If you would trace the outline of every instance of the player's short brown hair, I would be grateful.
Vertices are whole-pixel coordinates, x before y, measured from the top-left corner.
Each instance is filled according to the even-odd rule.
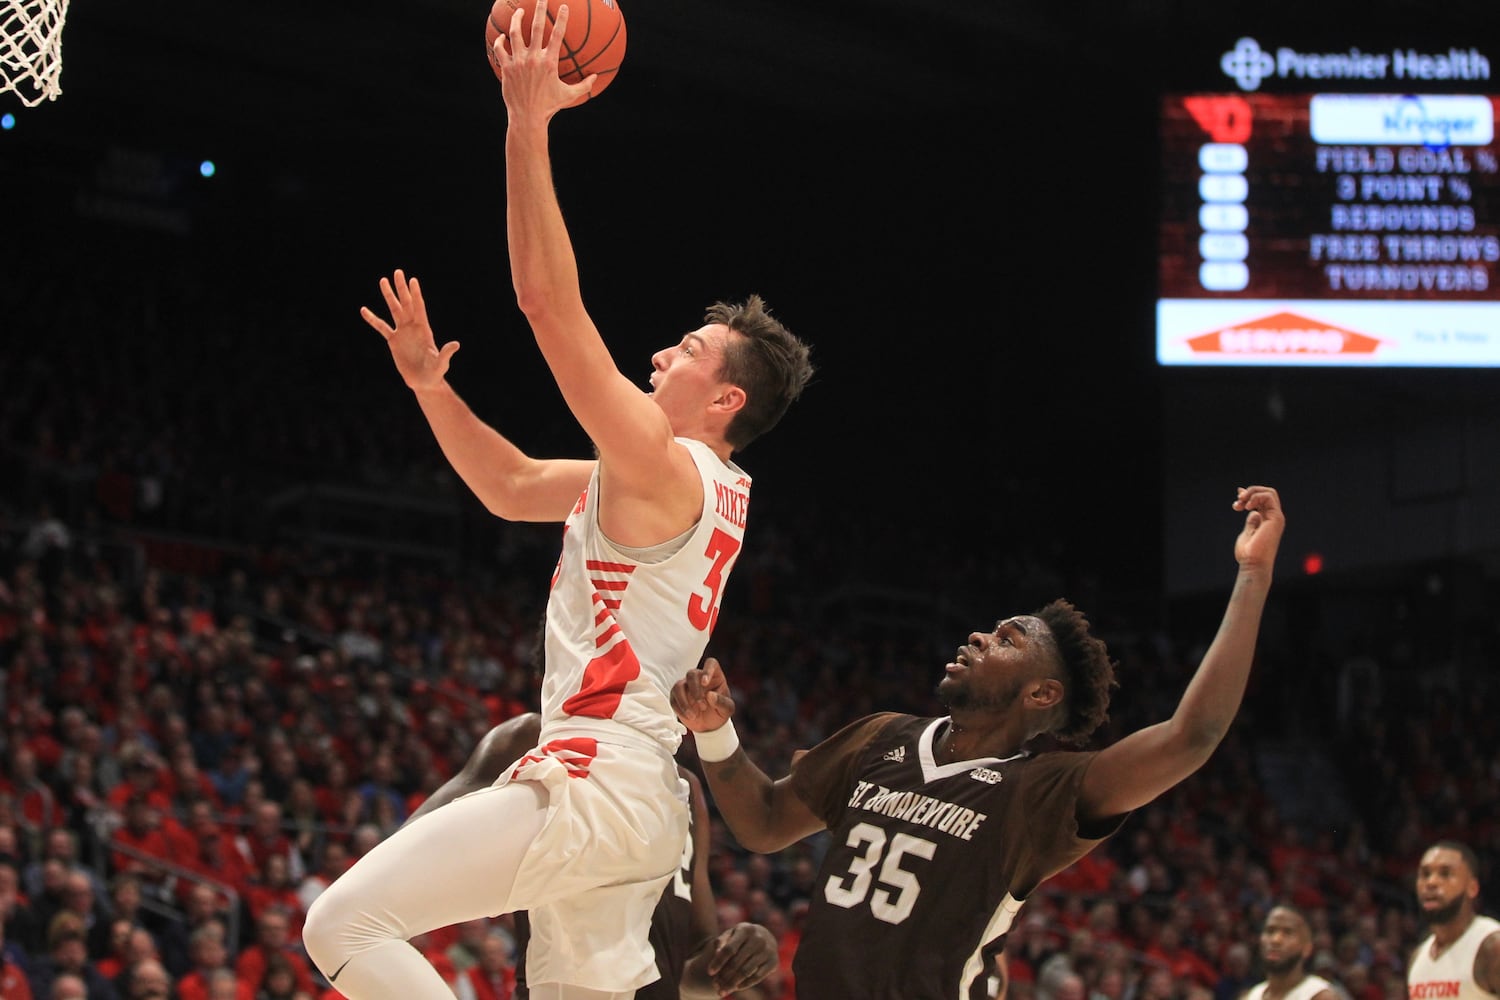
[[[809,348],[770,313],[760,296],[752,295],[743,303],[716,302],[707,309],[704,319],[708,324],[724,324],[742,337],[732,338],[721,364],[720,378],[741,388],[746,394],[746,404],[732,419],[726,431],[726,440],[737,451],[775,426],[809,381],[813,373]]]

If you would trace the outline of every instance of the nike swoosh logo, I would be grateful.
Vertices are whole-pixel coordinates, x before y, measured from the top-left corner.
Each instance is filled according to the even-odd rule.
[[[351,959],[347,959],[329,978],[330,984],[334,983],[342,972],[352,959],[352,956]]]

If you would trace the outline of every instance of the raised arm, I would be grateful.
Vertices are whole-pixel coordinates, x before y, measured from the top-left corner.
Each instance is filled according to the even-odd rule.
[[[416,398],[446,458],[465,483],[492,513],[507,520],[549,522],[565,520],[590,478],[593,461],[534,460],[476,416],[445,380],[449,364],[461,345],[453,340],[437,349],[417,278],[407,278],[399,268],[392,279],[382,278],[379,285],[392,317],[389,323],[365,306],[360,312],[365,321],[385,338],[398,370]]]
[[[1274,560],[1285,523],[1276,490],[1259,485],[1241,489],[1233,509],[1247,512],[1244,527],[1234,546],[1240,569],[1220,628],[1170,719],[1128,735],[1099,753],[1084,775],[1079,797],[1078,814],[1083,821],[1115,816],[1144,805],[1197,770],[1220,744],[1241,704],[1253,658],[1262,612],[1272,579]]]
[[[712,761],[704,759],[704,740],[699,737],[699,755],[714,801],[737,841],[748,850],[770,854],[826,827],[794,792],[788,777],[773,781],[737,746],[724,760]],[[718,733],[729,724],[735,708],[725,677],[717,660],[709,657],[702,668],[693,670],[672,688],[671,701],[678,718],[695,734]]]
[[[517,299],[567,404],[597,448],[610,478],[605,497],[620,493],[666,500],[677,513],[689,510],[694,518],[701,502],[701,486],[689,454],[675,442],[669,419],[644,391],[620,373],[582,301],[575,255],[554,189],[547,128],[554,113],[585,98],[593,77],[571,86],[558,77],[558,56],[569,13],[564,3],[550,32],[534,31],[528,44],[523,28],[524,10],[516,10],[508,33],[495,40],[495,59],[501,70],[508,121],[506,141],[507,234],[512,277]],[[532,26],[546,25],[547,0],[537,0]]]

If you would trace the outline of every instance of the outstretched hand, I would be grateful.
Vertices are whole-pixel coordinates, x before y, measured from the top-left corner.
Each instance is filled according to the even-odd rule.
[[[692,670],[672,687],[670,694],[671,705],[677,716],[687,728],[695,732],[709,732],[721,727],[734,715],[735,703],[730,695],[727,680],[717,660],[709,656],[701,669]]]
[[[755,986],[778,968],[779,961],[777,940],[768,929],[755,923],[742,922],[724,931],[714,940],[714,952],[706,969],[716,989],[724,996]]]
[[[1278,495],[1274,488],[1263,486],[1239,488],[1237,498],[1233,505],[1235,510],[1248,512],[1244,526],[1235,543],[1235,556],[1242,568],[1269,568],[1274,561],[1285,523]]]
[[[380,281],[380,289],[389,309],[394,326],[378,316],[367,307],[361,307],[360,314],[368,324],[384,337],[390,349],[399,373],[410,388],[420,390],[434,387],[442,382],[452,357],[460,348],[458,341],[447,342],[439,351],[429,322],[419,284],[415,277],[408,280],[401,268],[394,271],[394,281],[383,277]]]
[[[591,75],[576,85],[563,82],[559,74],[560,53],[570,11],[566,3],[561,4],[548,32],[547,0],[536,0],[532,19],[529,43],[524,26],[525,9],[520,7],[515,10],[507,33],[503,33],[493,41],[493,59],[501,74],[502,92],[509,116],[514,120],[530,115],[539,116],[544,122],[561,109],[584,103],[588,98],[598,75]]]

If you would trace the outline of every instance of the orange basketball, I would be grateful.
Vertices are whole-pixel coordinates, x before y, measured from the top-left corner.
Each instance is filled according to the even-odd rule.
[[[569,16],[560,52],[559,75],[566,83],[579,83],[592,74],[598,75],[589,95],[595,98],[613,81],[624,56],[626,44],[626,27],[617,0],[568,0]],[[486,24],[486,39],[491,65],[497,77],[502,75],[494,56],[493,45],[498,36],[508,32],[515,10],[524,10],[523,30],[529,43],[535,0],[495,0]],[[546,15],[550,23],[555,23],[556,9],[566,0],[548,0]]]

